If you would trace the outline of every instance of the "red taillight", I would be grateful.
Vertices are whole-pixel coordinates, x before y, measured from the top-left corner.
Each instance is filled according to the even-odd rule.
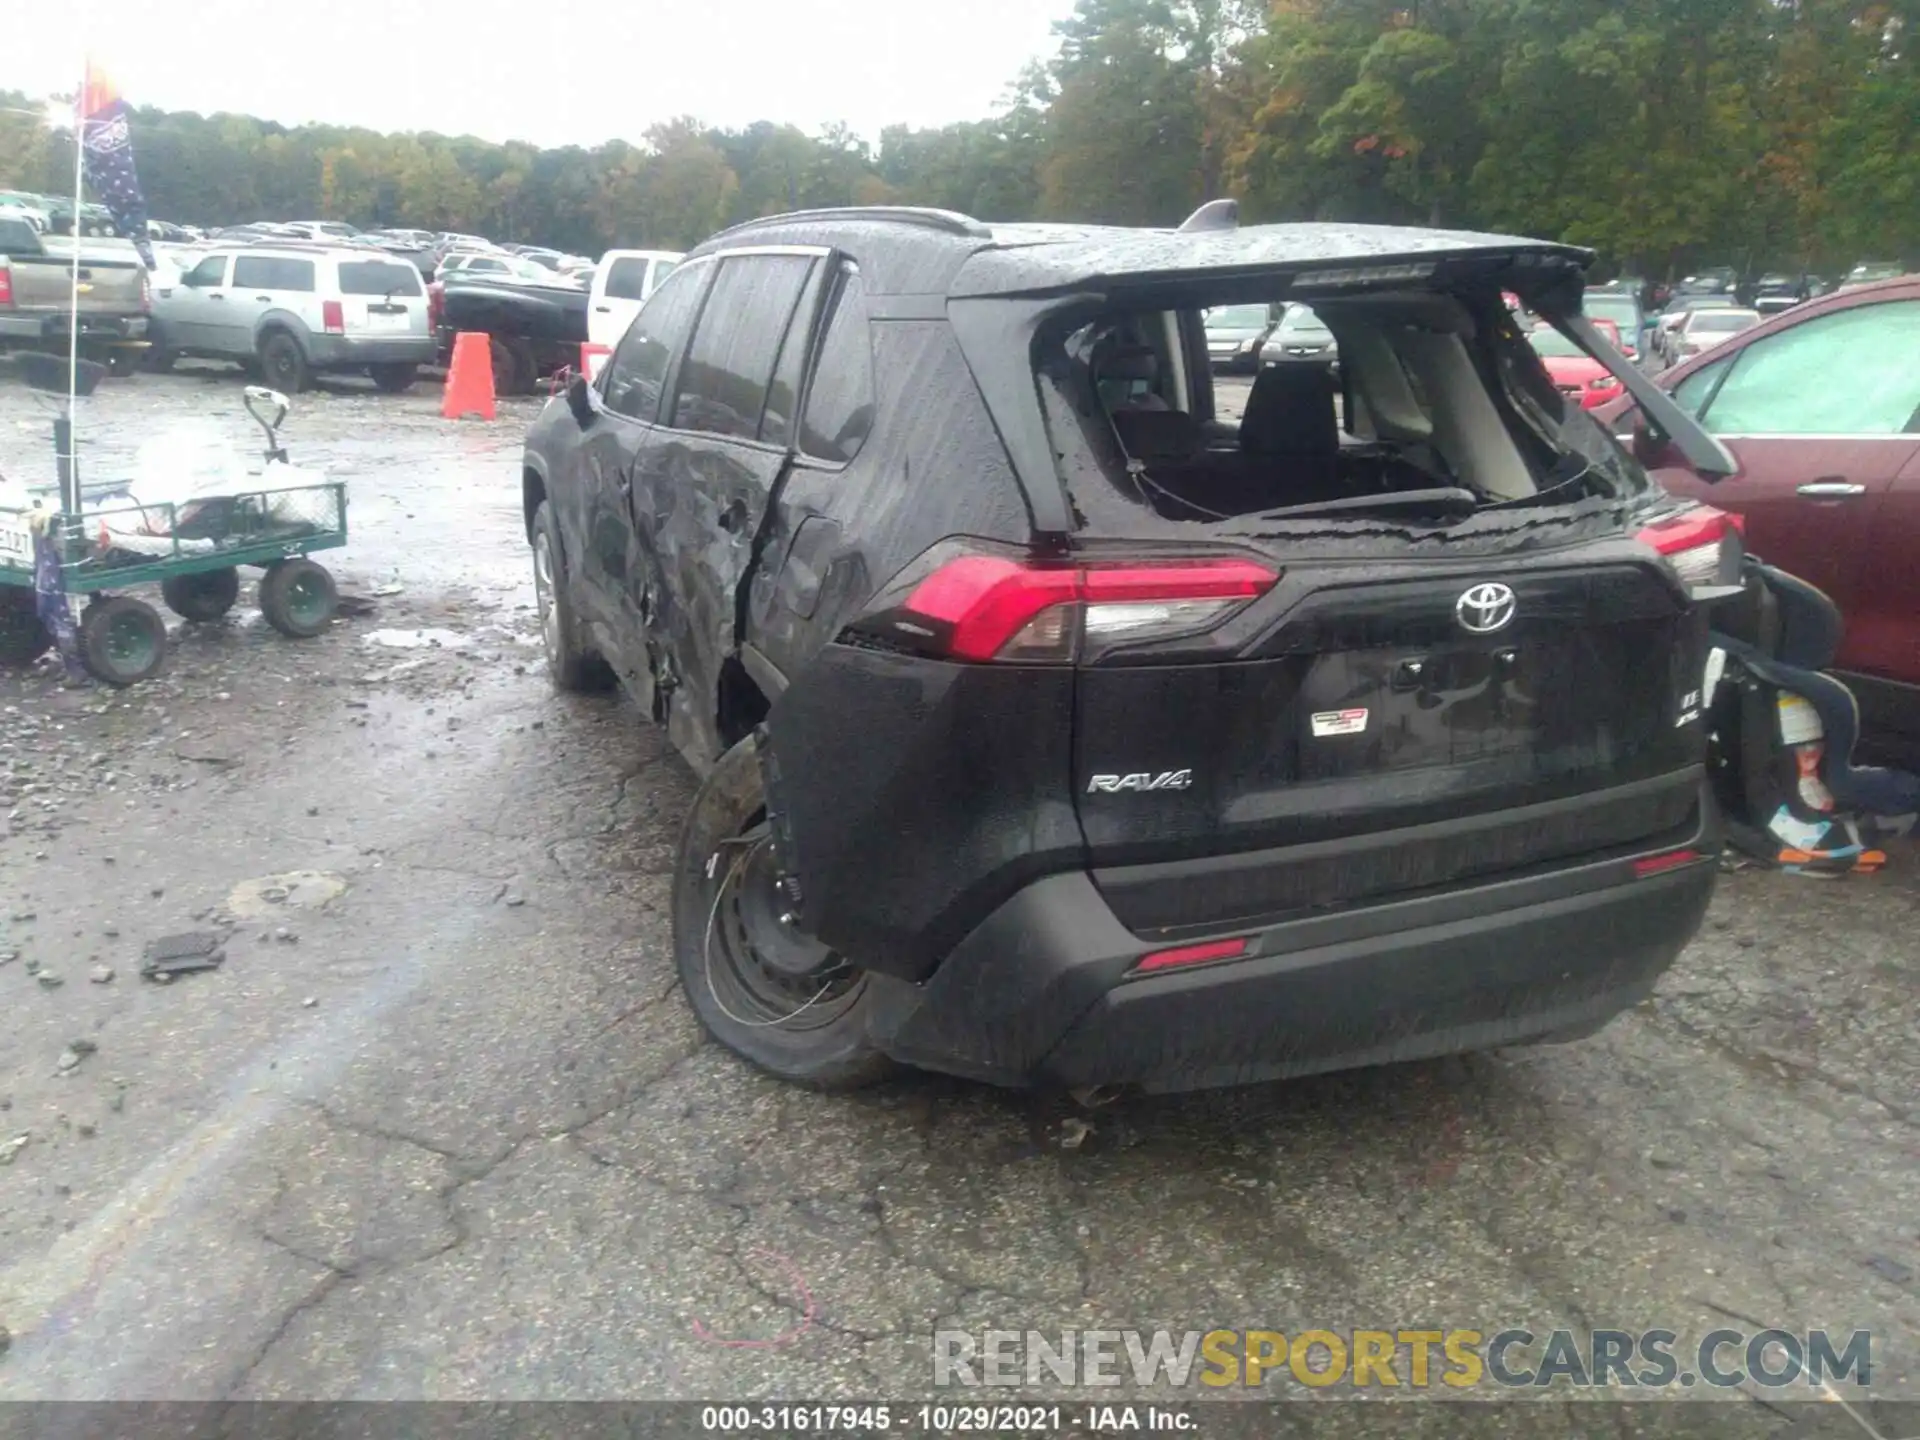
[[[13,300],[12,286],[10,270],[0,266],[0,305],[11,305]]]
[[[1683,581],[1691,587],[1733,583],[1738,579],[1742,522],[1740,518],[1707,506],[1694,506],[1676,517],[1641,529],[1636,537],[1667,559]]]
[[[1683,849],[1642,858],[1631,863],[1636,878],[1646,878],[1689,865],[1704,858],[1698,851],[1691,849]]]
[[[336,300],[325,300],[322,305],[323,330],[331,334],[341,334],[345,331],[343,303]]]
[[[913,589],[893,627],[934,640],[937,631],[914,625],[914,617],[937,623],[946,655],[967,660],[1069,658],[1083,626],[1089,635],[1114,640],[1201,628],[1273,587],[1279,573],[1254,561],[1232,558],[1102,563],[1077,566],[1029,563],[1003,556],[965,555],[942,566]]]
[[[1145,973],[1218,960],[1242,957],[1246,953],[1248,941],[1243,937],[1226,940],[1199,943],[1152,952],[1142,958],[1134,968],[1134,973]]]

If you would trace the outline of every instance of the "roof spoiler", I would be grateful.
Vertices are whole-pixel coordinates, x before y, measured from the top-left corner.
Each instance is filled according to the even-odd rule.
[[[1192,213],[1178,228],[1177,233],[1193,233],[1235,230],[1238,225],[1238,201],[1232,198],[1222,198],[1206,202]]]

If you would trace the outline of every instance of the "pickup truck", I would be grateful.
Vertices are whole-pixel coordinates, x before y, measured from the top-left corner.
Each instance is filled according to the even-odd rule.
[[[454,336],[465,331],[489,335],[495,392],[504,395],[531,394],[541,378],[579,365],[582,344],[588,340],[588,293],[579,287],[503,280],[480,276],[468,280],[458,273],[429,287],[442,363],[450,357]]]
[[[129,245],[123,258],[103,244],[44,238],[26,220],[0,215],[0,350],[65,351],[68,341],[72,301],[72,246],[79,243],[78,302],[81,354],[106,362],[113,374],[129,373],[144,346],[152,295],[149,274]]]
[[[463,331],[489,334],[497,394],[531,394],[541,378],[581,366],[581,344],[590,341],[595,351],[587,366],[590,376],[616,345],[644,301],[682,258],[678,252],[615,250],[603,255],[587,287],[504,279],[455,269],[429,287],[443,362],[450,354],[454,335]]]

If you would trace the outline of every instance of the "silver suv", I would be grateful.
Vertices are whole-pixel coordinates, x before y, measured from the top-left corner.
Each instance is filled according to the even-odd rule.
[[[434,359],[428,299],[419,271],[406,261],[364,250],[277,242],[215,247],[187,266],[176,282],[156,290],[149,333],[151,365],[164,370],[182,356],[224,359],[259,368],[269,385],[290,394],[306,388],[313,373],[366,372],[381,390],[399,393],[413,384],[418,366]]]

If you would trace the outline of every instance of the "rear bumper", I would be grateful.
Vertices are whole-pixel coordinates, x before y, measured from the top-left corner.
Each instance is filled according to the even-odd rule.
[[[1628,855],[1415,898],[1222,932],[1248,941],[1243,957],[1128,979],[1140,957],[1166,943],[1143,940],[1121,924],[1087,873],[1055,874],[1023,888],[966,937],[923,986],[875,975],[874,1040],[907,1063],[1005,1085],[1126,1085],[1164,1092],[1247,1083],[1589,1033],[1645,997],[1700,925],[1715,884],[1718,838],[1703,794],[1700,828],[1688,845],[1700,858],[1641,877]]]
[[[430,364],[436,358],[433,339],[428,335],[367,338],[333,335],[311,335],[308,341],[309,363],[316,368],[346,368],[371,364],[399,363]]]
[[[0,338],[27,341],[65,340],[70,331],[70,316],[65,310],[57,313],[0,316]],[[148,321],[147,316],[90,315],[83,312],[80,317],[80,335],[82,339],[104,342],[137,341],[147,335]]]

